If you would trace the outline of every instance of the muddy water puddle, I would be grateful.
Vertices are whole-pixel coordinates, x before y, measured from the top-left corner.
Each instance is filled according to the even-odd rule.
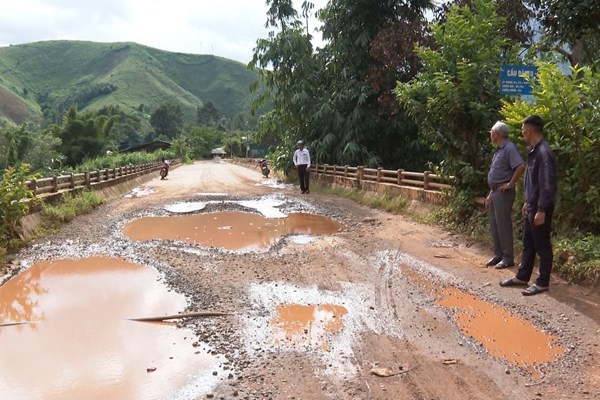
[[[159,316],[181,312],[187,307],[183,296],[169,291],[158,280],[158,273],[153,269],[118,259],[97,257],[87,259],[38,262],[0,287],[0,324],[11,322],[28,322],[21,325],[0,327],[0,391],[2,399],[133,399],[196,398],[203,386],[216,384],[211,372],[219,366],[217,357],[209,355],[207,347],[194,347],[195,336],[192,331],[177,328],[171,325],[129,321],[128,318]]]
[[[438,298],[437,305],[455,310],[454,319],[462,334],[473,339],[478,342],[493,356],[507,361],[535,373],[532,366],[554,361],[565,351],[558,343],[558,338],[543,332],[528,321],[513,314],[501,306],[479,299],[473,295],[452,286],[444,287],[408,268],[403,268],[402,271],[405,278],[414,285],[421,287],[427,293]]]
[[[558,338],[544,333],[527,321],[512,314],[500,306],[479,299],[472,295],[453,287],[449,287],[443,290],[443,298],[437,302],[440,306],[456,309],[455,319],[458,326],[463,334],[480,342],[488,351],[493,356],[504,359],[525,368],[553,361],[565,351],[558,344]]]
[[[182,241],[207,247],[214,247],[237,251],[264,251],[275,244],[281,237],[291,234],[308,234],[313,235],[332,234],[344,229],[343,225],[322,216],[303,213],[292,213],[285,218],[269,219],[257,214],[231,211],[226,212],[164,217],[146,217],[134,220],[125,225],[124,233],[129,239],[137,241],[145,241],[154,239]]]
[[[329,348],[329,338],[342,330],[343,326],[342,317],[347,313],[347,309],[342,306],[328,304],[316,305],[287,304],[276,306],[277,315],[270,322],[274,338],[276,343],[288,343],[300,346],[304,345],[315,346],[326,352]]]

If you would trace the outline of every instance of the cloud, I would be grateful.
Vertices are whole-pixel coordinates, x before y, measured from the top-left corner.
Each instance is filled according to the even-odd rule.
[[[104,0],[100,2],[80,0],[0,0],[0,46],[46,40],[86,40],[104,42],[134,42],[170,51],[198,54],[214,54],[247,63],[252,58],[252,51],[258,38],[266,37],[268,31],[264,26],[267,8],[265,0],[220,0],[215,2],[186,0]],[[326,0],[312,0],[318,8],[325,5]],[[296,0],[298,7],[302,1]]]

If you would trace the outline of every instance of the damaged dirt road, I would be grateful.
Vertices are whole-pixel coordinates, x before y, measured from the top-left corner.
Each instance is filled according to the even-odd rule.
[[[87,395],[77,397],[65,392],[60,396],[28,397],[15,398],[99,398],[143,399],[349,399],[600,399],[599,344],[600,301],[595,291],[553,279],[550,292],[527,299],[518,289],[501,289],[497,282],[515,272],[481,267],[490,254],[449,232],[414,222],[408,218],[368,209],[348,200],[315,194],[300,195],[296,188],[262,178],[259,171],[223,162],[200,162],[172,170],[166,181],[157,178],[65,226],[61,232],[32,246],[20,255],[23,273],[40,261],[54,259],[105,258],[155,268],[170,291],[182,294],[187,298],[175,311],[166,306],[153,309],[157,316],[192,311],[224,312],[229,315],[181,320],[177,331],[186,332],[183,350],[156,356],[140,366],[146,387],[160,377],[167,386],[176,382],[171,392],[138,391],[124,378],[99,380],[73,372],[71,379],[85,380]],[[174,370],[171,376],[160,376],[170,363],[194,365],[194,372]],[[6,362],[0,354],[0,390],[12,384],[1,370]],[[131,344],[130,352],[148,352],[155,344]],[[213,358],[200,366],[188,358],[201,353]],[[152,301],[141,286],[134,288],[132,297]],[[64,331],[64,347],[79,340]],[[217,223],[195,220],[184,223],[184,218],[208,217]],[[91,314],[106,301],[96,298]],[[258,219],[247,221],[244,213],[254,213]],[[204,367],[203,375],[194,381],[192,375]],[[103,293],[107,298],[112,296],[110,284]],[[0,343],[9,328],[0,328]],[[28,376],[33,387],[38,376]],[[173,331],[173,326],[159,327]]]

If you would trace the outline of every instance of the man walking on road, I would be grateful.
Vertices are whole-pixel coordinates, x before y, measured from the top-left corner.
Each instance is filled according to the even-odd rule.
[[[490,230],[493,241],[494,256],[487,262],[485,266],[501,269],[514,266],[512,211],[515,198],[515,185],[525,170],[525,165],[515,145],[508,139],[509,133],[509,126],[498,120],[490,130],[490,139],[496,147],[492,160],[487,179],[490,191],[485,201],[485,205],[488,211]]]
[[[294,164],[296,167],[300,184],[301,193],[306,194],[310,193],[309,188],[309,179],[310,157],[309,151],[305,148],[302,140],[299,140],[296,144],[298,148],[294,151],[293,160]]]
[[[548,290],[553,260],[553,254],[550,235],[551,231],[551,223],[555,204],[556,184],[556,169],[554,155],[548,144],[543,138],[543,131],[544,123],[541,117],[534,115],[525,118],[522,125],[522,135],[529,146],[528,151],[526,173],[524,183],[525,202],[522,208],[524,218],[523,233],[523,249],[520,266],[515,277],[500,282],[500,286],[506,287],[517,286],[527,286],[532,274],[536,253],[539,255],[539,275],[534,284],[522,291],[523,295],[529,296],[538,294]]]

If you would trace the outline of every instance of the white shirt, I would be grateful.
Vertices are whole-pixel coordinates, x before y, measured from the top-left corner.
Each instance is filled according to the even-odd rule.
[[[310,156],[309,151],[306,148],[300,149],[295,150],[293,157],[293,161],[295,166],[306,164],[308,168],[309,166],[310,168]]]

